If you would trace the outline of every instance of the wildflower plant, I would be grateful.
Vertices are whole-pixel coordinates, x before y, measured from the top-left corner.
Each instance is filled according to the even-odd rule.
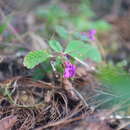
[[[64,48],[61,46],[60,42],[56,40],[52,40],[48,41],[50,48],[46,50],[38,50],[30,52],[28,54],[24,59],[24,66],[25,66],[29,69],[31,69],[43,62],[45,63],[46,62],[50,61],[50,64],[53,63],[52,68],[52,70],[56,71],[60,73],[64,79],[71,79],[75,77],[76,73],[77,66],[76,63],[78,62],[84,65],[89,66],[83,61],[88,58],[96,62],[101,62],[101,56],[99,51],[97,47],[89,43],[90,42],[95,40],[95,36],[96,30],[89,30],[85,32],[75,33],[71,34],[75,37],[76,40],[68,40],[66,39],[68,34],[69,33],[64,30],[65,29],[60,27],[60,29],[58,33],[61,37],[62,38],[68,42],[67,46]],[[124,105],[127,109],[127,107],[130,103],[127,103],[130,93],[130,75],[121,67],[105,65],[105,66],[101,64],[97,68],[97,70],[95,74],[96,78],[100,81],[103,87],[104,87],[103,90],[98,90],[96,91],[100,94],[96,97],[95,95],[96,101],[102,102],[100,104],[96,106],[96,108],[98,107],[109,108],[114,106],[121,102],[126,102],[126,105]],[[60,71],[58,67],[62,69]],[[102,99],[100,98],[103,97]]]
[[[54,61],[55,63],[52,68],[53,70],[57,71],[59,70],[56,70],[55,64],[59,65],[57,66],[62,66],[62,73],[64,78],[70,78],[74,77],[76,72],[76,68],[75,61],[77,61],[81,63],[86,59],[88,58],[96,62],[100,62],[101,60],[101,56],[99,50],[98,52],[98,48],[92,45],[82,41],[83,40],[70,40],[68,43],[68,44],[65,49],[61,46],[60,42],[56,40],[50,40],[48,43],[50,47],[49,49],[43,50],[38,50],[29,52],[28,54],[24,59],[24,66],[25,66],[29,69],[31,69],[38,65],[39,64],[43,62],[45,62],[49,60],[51,65],[52,65],[52,62],[50,61]],[[90,39],[90,40],[94,40],[95,36],[94,36],[96,32],[95,30],[91,30],[86,33],[86,37]],[[65,34],[66,36],[65,30],[60,28],[59,32],[61,32],[63,38]],[[60,63],[59,61],[60,59]]]

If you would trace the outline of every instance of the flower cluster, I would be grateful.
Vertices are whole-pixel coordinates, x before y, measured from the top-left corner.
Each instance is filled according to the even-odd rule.
[[[76,66],[75,65],[70,63],[71,62],[66,61],[65,64],[64,77],[65,78],[70,78],[75,76],[76,70]]]

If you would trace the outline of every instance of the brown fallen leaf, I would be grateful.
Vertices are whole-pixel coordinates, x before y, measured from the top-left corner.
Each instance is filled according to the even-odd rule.
[[[13,115],[6,117],[1,120],[0,121],[0,130],[10,130],[13,126],[17,120],[17,117],[15,116],[11,116]]]

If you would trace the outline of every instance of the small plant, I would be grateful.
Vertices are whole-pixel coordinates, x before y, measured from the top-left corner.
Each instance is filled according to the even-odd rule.
[[[96,47],[90,44],[86,43],[81,40],[70,40],[66,48],[64,49],[61,45],[57,40],[51,40],[48,42],[51,49],[44,50],[40,50],[29,52],[27,56],[24,59],[24,66],[25,66],[29,69],[31,69],[38,65],[39,64],[43,62],[47,62],[49,60],[52,67],[53,71],[57,71],[59,70],[55,68],[57,68],[56,65],[59,65],[57,66],[63,69],[59,72],[62,72],[64,78],[69,78],[74,77],[74,76],[76,72],[76,61],[82,63],[84,59],[88,58],[96,62],[100,62],[101,61],[101,57],[100,53]],[[94,40],[95,38],[94,36],[96,32],[95,30],[91,30],[86,33],[79,34],[85,37],[90,40]],[[64,34],[67,35],[65,34],[67,33],[62,33],[62,30],[65,31],[62,29],[60,28],[59,32],[61,32],[63,38],[64,36]]]
[[[31,69],[43,62],[45,64],[49,62],[52,66],[52,70],[60,73],[64,79],[69,79],[74,78],[74,77],[76,73],[76,63],[78,62],[84,65],[87,64],[83,61],[88,58],[96,62],[101,62],[101,57],[100,53],[96,47],[88,43],[88,41],[92,41],[95,40],[95,35],[96,31],[94,30],[90,30],[86,32],[76,33],[71,34],[74,36],[79,40],[72,40],[68,41],[66,48],[63,48],[60,43],[56,40],[52,40],[48,41],[50,48],[46,50],[40,50],[29,52],[27,56],[24,59],[24,65],[29,69]],[[97,76],[97,78],[105,88],[102,90],[98,92],[99,96],[96,96],[96,100],[101,100],[101,105],[100,103],[97,107],[99,106],[104,108],[109,107],[109,108],[120,103],[120,102],[124,102],[128,101],[129,97],[129,90],[130,80],[129,73],[128,73],[124,70],[122,66],[116,66],[108,64],[104,65],[99,64],[101,65],[96,70],[95,76]],[[67,34],[67,33],[63,28],[57,31],[57,32],[60,37],[64,39]],[[126,107],[130,104],[126,102],[125,107]],[[104,98],[100,99],[100,96],[103,97]]]

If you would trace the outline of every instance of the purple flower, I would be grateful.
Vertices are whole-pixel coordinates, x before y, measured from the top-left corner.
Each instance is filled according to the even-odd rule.
[[[90,30],[89,30],[87,34],[88,38],[91,40],[95,40],[95,38],[96,30],[94,29]]]
[[[96,29],[95,31],[95,29],[91,29],[93,30],[89,30],[88,32],[81,32],[82,38],[85,39],[87,38],[91,40],[95,40]]]
[[[76,66],[75,65],[70,63],[71,62],[65,62],[65,67],[64,74],[64,78],[70,78],[75,76],[76,70]]]

